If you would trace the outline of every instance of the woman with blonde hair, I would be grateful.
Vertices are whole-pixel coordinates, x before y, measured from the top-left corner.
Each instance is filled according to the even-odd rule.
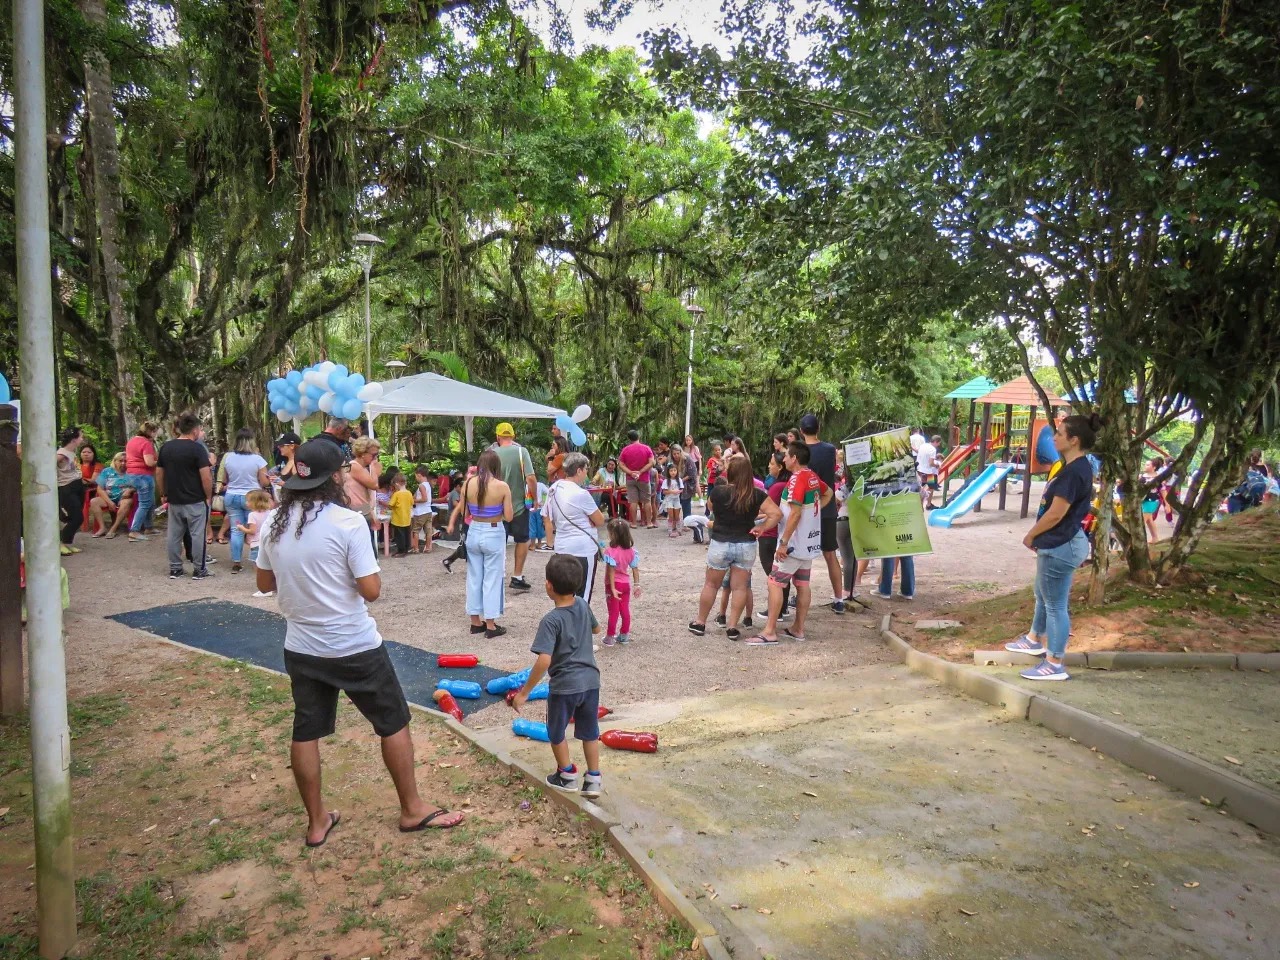
[[[126,457],[122,451],[114,455],[109,465],[98,474],[96,491],[90,502],[90,513],[95,531],[93,537],[115,538],[120,524],[128,518],[134,504],[135,490],[128,485],[125,469]],[[115,518],[108,530],[108,520],[111,516]]]
[[[365,517],[370,526],[370,534],[376,556],[377,550],[377,533],[378,525],[373,507],[373,495],[378,489],[382,470],[378,456],[381,446],[375,438],[361,437],[352,442],[352,458],[347,476],[344,483],[344,491],[350,508]]]

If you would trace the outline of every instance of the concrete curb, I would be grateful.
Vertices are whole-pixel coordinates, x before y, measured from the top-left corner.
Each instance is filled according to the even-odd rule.
[[[1280,670],[1280,654],[1274,653],[1170,653],[1115,651],[1101,651],[1086,653],[1067,653],[1063,659],[1067,665],[1090,669],[1115,670],[1185,669],[1190,668],[1240,670]],[[1031,665],[1039,660],[1037,656],[1001,650],[975,650],[972,655],[976,666],[1002,665],[1009,666]]]
[[[622,858],[630,864],[668,916],[680,920],[699,942],[699,952],[709,960],[730,960],[730,955],[715,928],[684,894],[662,868],[652,861],[648,854],[617,819],[596,804],[575,795],[551,789],[546,783],[544,773],[524,761],[510,756],[485,744],[477,733],[451,717],[430,709],[431,714],[447,728],[477,748],[493,756],[501,763],[533,784],[554,803],[585,819],[591,828],[604,836]]]
[[[1206,799],[1229,810],[1233,815],[1267,833],[1280,835],[1280,795],[1218,766],[1148,737],[1134,729],[1099,718],[1090,713],[977,672],[972,668],[917,651],[890,630],[890,616],[882,620],[881,638],[902,657],[907,666],[964,693],[1068,737],[1162,781],[1194,797]]]

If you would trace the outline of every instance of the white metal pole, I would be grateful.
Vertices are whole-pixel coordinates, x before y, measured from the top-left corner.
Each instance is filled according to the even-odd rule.
[[[372,247],[368,247],[363,265],[365,280],[365,313],[366,365],[364,373],[366,378],[372,378],[371,347],[371,314],[370,279],[373,253]]]
[[[62,624],[58,489],[56,479],[56,421],[50,249],[49,242],[43,1],[17,0],[14,6],[17,276],[23,419],[23,506],[26,561],[31,733],[39,951],[43,958],[62,958],[74,947],[76,936],[70,778],[70,748]]]
[[[686,409],[684,434],[688,437],[691,433],[692,387],[693,371],[693,356],[695,324],[691,322],[689,335],[688,366],[686,397]]]

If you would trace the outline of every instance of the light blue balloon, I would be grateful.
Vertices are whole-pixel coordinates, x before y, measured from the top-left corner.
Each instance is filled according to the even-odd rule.
[[[314,401],[316,401],[323,395],[324,391],[319,387],[313,384],[308,384],[305,389],[305,394]]]
[[[353,373],[348,378],[348,383],[350,386],[350,392],[353,396],[361,390],[366,382],[364,375],[357,373]]]
[[[302,371],[294,369],[288,372],[285,378],[289,385],[296,386],[302,382],[303,376]]]
[[[581,447],[585,444],[587,439],[585,433],[580,427],[575,424],[572,430],[568,431],[568,437],[572,444],[577,447]]]
[[[345,379],[346,374],[340,373],[339,369],[335,369],[329,373],[327,381],[330,389],[336,393],[339,392],[340,386]]]
[[[287,381],[282,378],[274,378],[268,382],[267,387],[269,391],[277,392],[287,385]]]
[[[334,369],[340,376],[344,378],[350,375],[350,371],[344,364],[337,364]]]
[[[567,436],[576,428],[576,425],[569,416],[565,415],[556,416],[555,424],[560,431]]]
[[[351,420],[355,420],[359,418],[361,414],[363,405],[358,399],[347,399],[342,406],[342,415],[344,419]]]
[[[274,396],[269,399],[269,408],[273,414],[282,409],[283,405],[281,401],[276,397]]]

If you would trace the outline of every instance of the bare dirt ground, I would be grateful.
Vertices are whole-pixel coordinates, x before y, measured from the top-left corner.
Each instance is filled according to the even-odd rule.
[[[67,620],[76,865],[81,924],[76,956],[113,960],[226,958],[365,957],[524,957],[664,960],[691,955],[692,935],[667,920],[634,874],[598,836],[484,753],[468,745],[428,716],[415,719],[419,782],[428,801],[469,814],[460,829],[400,835],[395,794],[367,725],[349,705],[341,710],[338,733],[323,745],[327,800],[343,817],[323,849],[306,850],[301,842],[304,822],[287,763],[292,708],[286,678],[182,649],[105,620],[93,604],[89,563],[73,575],[74,608]],[[36,957],[31,786],[26,723],[3,720],[0,732],[0,955],[9,960]],[[105,569],[106,552],[76,558]],[[121,575],[112,590],[128,590]]]

